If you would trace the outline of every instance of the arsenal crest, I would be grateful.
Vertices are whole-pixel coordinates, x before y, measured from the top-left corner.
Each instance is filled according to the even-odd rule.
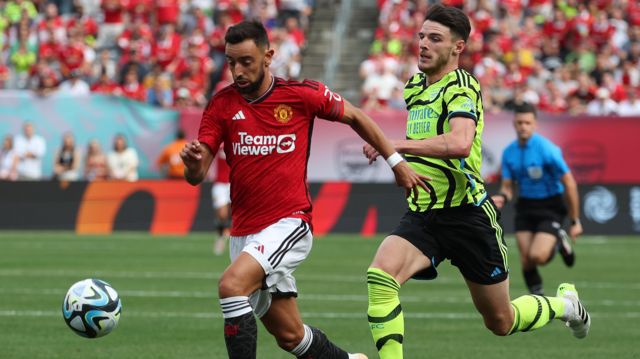
[[[274,108],[274,116],[278,122],[285,124],[286,123],[290,121],[293,115],[293,112],[291,106],[281,104]]]

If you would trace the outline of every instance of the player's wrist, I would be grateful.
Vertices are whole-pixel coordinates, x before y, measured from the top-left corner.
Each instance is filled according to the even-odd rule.
[[[507,203],[509,202],[509,198],[506,193],[502,192],[501,192],[497,194],[497,196],[502,197],[505,205]]]
[[[387,164],[391,167],[389,168],[393,168],[397,165],[406,160],[397,152],[395,152],[386,158],[386,160]]]
[[[578,218],[576,219],[571,219],[570,223],[571,223],[572,226],[579,225],[581,225],[580,219]]]

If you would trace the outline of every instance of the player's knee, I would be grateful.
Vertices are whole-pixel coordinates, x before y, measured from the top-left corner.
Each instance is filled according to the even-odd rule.
[[[242,287],[239,285],[238,281],[234,280],[231,276],[223,274],[218,283],[218,293],[220,298],[226,298],[230,297],[237,296],[247,295],[247,293],[243,293]]]
[[[531,252],[529,255],[529,262],[535,265],[542,265],[548,262],[549,256],[549,254],[541,251],[537,251],[539,252]]]
[[[289,352],[296,348],[302,341],[304,337],[304,330],[298,331],[289,330],[275,333],[274,332],[278,346],[284,350]]]
[[[506,314],[501,314],[495,315],[490,318],[485,318],[484,322],[486,327],[494,334],[498,336],[504,336],[508,335],[511,329],[513,323],[513,319],[511,315]]]

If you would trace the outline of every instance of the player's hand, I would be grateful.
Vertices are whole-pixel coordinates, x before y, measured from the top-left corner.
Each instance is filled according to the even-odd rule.
[[[583,228],[580,222],[579,221],[574,224],[570,226],[569,231],[569,235],[571,238],[573,242],[575,242],[579,236],[583,233]]]
[[[366,143],[363,147],[363,153],[368,160],[369,160],[369,164],[372,164],[376,159],[380,155],[377,150],[370,145],[371,144]]]
[[[498,209],[502,209],[504,207],[506,200],[505,202],[505,197],[501,195],[493,195],[495,196],[491,196],[491,198],[495,205]]]
[[[405,188],[406,193],[406,197],[413,195],[414,200],[418,198],[419,188],[420,187],[429,193],[430,191],[426,184],[426,181],[431,181],[430,177],[418,174],[408,165],[406,161],[402,161],[392,168],[395,176],[396,182],[398,186]]]
[[[198,140],[194,140],[185,145],[180,153],[180,156],[184,164],[188,170],[193,171],[197,171],[201,164],[202,158],[203,148]]]

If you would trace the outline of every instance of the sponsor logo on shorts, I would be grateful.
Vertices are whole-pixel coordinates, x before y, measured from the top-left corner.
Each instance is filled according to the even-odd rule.
[[[295,149],[296,134],[268,135],[251,135],[246,132],[239,132],[240,141],[231,143],[234,155],[262,156],[274,153],[283,154],[293,152]]]

